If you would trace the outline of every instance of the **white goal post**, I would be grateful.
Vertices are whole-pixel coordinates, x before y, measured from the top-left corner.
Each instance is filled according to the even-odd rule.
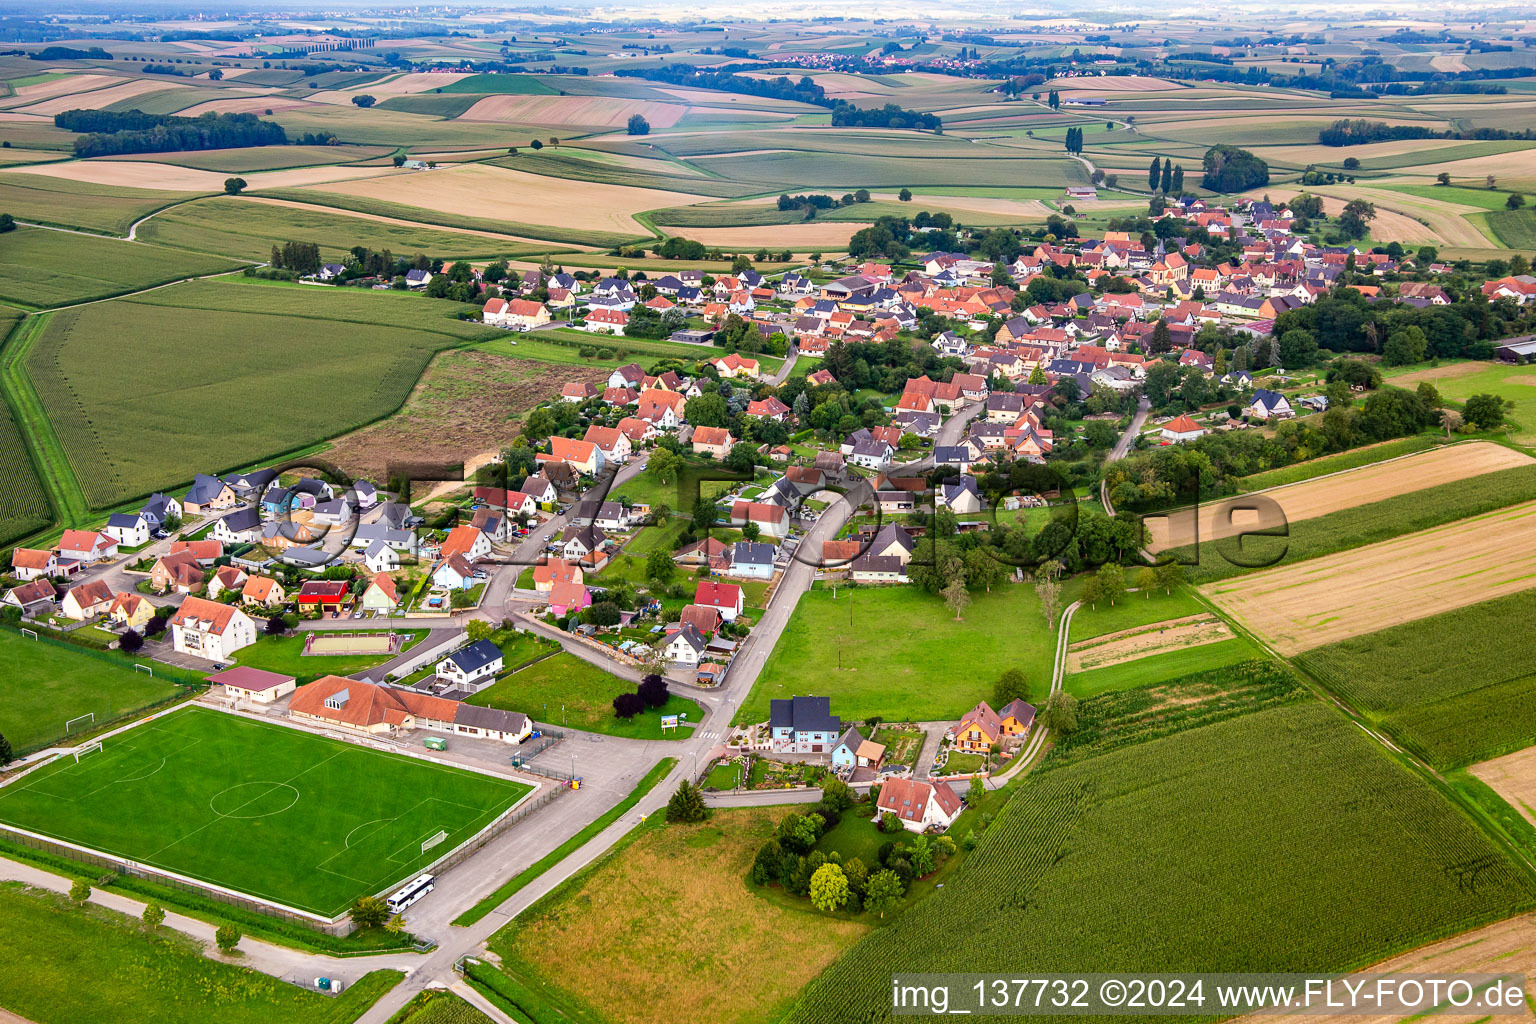
[[[135,662],[134,667],[136,671],[143,671],[148,673],[152,678],[154,674],[152,666]]]
[[[22,636],[29,637],[34,640],[38,640],[38,633],[34,630],[22,627],[19,631]]]
[[[445,841],[448,836],[448,832],[444,830],[440,830],[436,834],[422,842],[421,847],[422,854],[426,854],[431,849]]]
[[[83,722],[87,722],[94,726],[95,722],[94,712],[89,712],[71,719],[66,722],[66,734],[71,732],[74,724]]]
[[[98,741],[93,741],[76,748],[73,752],[74,759],[77,765],[82,757],[92,753],[102,751],[102,744]]]

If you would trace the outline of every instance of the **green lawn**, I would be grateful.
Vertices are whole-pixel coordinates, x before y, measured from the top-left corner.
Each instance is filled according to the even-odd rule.
[[[1069,675],[1064,682],[1064,688],[1073,695],[1084,698],[1103,692],[1152,685],[1194,673],[1236,664],[1263,655],[1252,643],[1240,636],[1219,642],[1157,654],[1114,665]]]
[[[634,691],[634,684],[565,652],[503,677],[490,687],[474,695],[467,703],[522,712],[540,722],[556,728],[566,727],[631,739],[678,739],[687,737],[702,718],[702,709],[696,702],[674,694],[662,708],[645,712],[626,722],[615,717],[611,701],[621,693]],[[688,725],[662,733],[661,716],[687,714]]]
[[[1020,667],[1033,686],[1049,681],[1055,644],[1032,587],[1005,585],[977,594],[958,623],[939,598],[915,587],[849,588],[812,590],[800,600],[778,644],[737,717],[738,724],[767,720],[770,699],[812,694],[831,696],[833,713],[850,722],[877,715],[894,720],[934,721],[956,719],[979,700],[990,696],[995,680],[1009,667]]]
[[[293,676],[302,685],[327,675],[348,676],[391,660],[394,655],[303,655],[306,632],[301,630],[282,637],[260,636],[256,643],[236,652],[233,661],[244,666]],[[402,651],[407,650],[427,634],[427,630],[400,630],[406,637]]]
[[[1460,403],[1474,394],[1491,393],[1515,403],[1507,417],[1516,425],[1509,436],[1520,444],[1536,444],[1536,375],[1526,366],[1491,363],[1483,369],[1467,374],[1434,378],[1430,380],[1444,398]]]
[[[950,753],[946,760],[944,770],[944,774],[968,774],[980,771],[985,768],[985,758],[980,753]]]
[[[353,1021],[403,977],[398,971],[371,972],[337,998],[325,996],[255,971],[209,959],[196,944],[168,928],[149,933],[135,920],[94,905],[79,907],[58,894],[0,882],[0,990],[5,1008],[41,1024],[138,1024],[148,1020],[169,1024],[338,1024]]]
[[[379,893],[463,842],[531,790],[525,784],[464,771],[201,708],[179,711],[107,740],[101,749],[79,761],[65,757],[0,792],[0,821],[328,916],[338,914],[358,896]],[[449,835],[424,855],[421,844],[442,830]]]
[[[1071,625],[1070,640],[1075,642],[1135,627],[1210,611],[1208,607],[1198,600],[1193,590],[1186,588],[1177,588],[1170,594],[1160,590],[1130,593],[1113,605],[1100,601],[1094,608],[1084,603],[1074,614]],[[1132,569],[1128,583],[1134,585],[1136,572]]]
[[[479,94],[554,95],[557,91],[536,77],[517,74],[479,74],[459,79],[442,87],[437,91],[446,94],[468,93]]]
[[[702,783],[703,788],[710,790],[733,790],[742,784],[743,767],[740,763],[727,762],[714,765],[709,772]]]
[[[133,711],[174,698],[184,688],[136,669],[126,658],[107,660],[62,644],[32,640],[9,630],[0,630],[0,730],[17,753],[44,746],[65,735],[67,720],[92,713],[97,727]],[[77,723],[76,729],[87,727],[88,723]]]

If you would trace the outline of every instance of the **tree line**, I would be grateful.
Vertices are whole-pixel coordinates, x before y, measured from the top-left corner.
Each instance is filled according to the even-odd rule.
[[[1449,129],[1438,130],[1418,125],[1394,125],[1362,119],[1340,119],[1319,131],[1319,142],[1324,145],[1338,147],[1397,140],[1439,139],[1490,140],[1530,139],[1536,136],[1531,129],[1511,130],[1485,127],[1462,131]]]
[[[782,99],[806,103],[831,109],[833,126],[908,128],[942,132],[942,121],[937,115],[903,108],[891,103],[879,108],[860,108],[846,101],[830,99],[824,89],[806,75],[795,81],[786,76],[769,79],[752,78],[721,69],[701,71],[689,66],[676,64],[653,67],[622,69],[615,73],[622,77],[634,77],[671,84],[760,97]]]
[[[148,114],[138,110],[120,112],[76,109],[55,115],[55,126],[69,131],[85,133],[74,141],[75,155],[82,158],[134,153],[191,151],[287,144],[288,139],[282,127],[247,113],[232,114],[208,113],[195,118]]]

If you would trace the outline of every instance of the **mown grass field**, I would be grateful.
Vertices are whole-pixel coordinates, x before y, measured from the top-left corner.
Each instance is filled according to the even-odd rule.
[[[1198,564],[1187,569],[1191,581],[1205,583],[1257,571],[1252,564],[1258,562],[1264,568],[1307,560],[1473,517],[1501,508],[1536,499],[1536,466],[1522,466],[1485,474],[1290,523],[1285,537],[1250,537],[1242,540],[1240,557],[1236,555],[1236,538],[1200,543]],[[1194,553],[1192,545],[1173,550],[1178,557],[1188,557]],[[1237,565],[1228,556],[1238,557],[1249,565]],[[1338,486],[1348,487],[1347,477]]]
[[[557,247],[552,243],[540,244],[524,239],[475,236],[423,225],[398,224],[312,206],[281,205],[221,196],[184,204],[161,213],[141,226],[138,237],[170,246],[261,261],[268,260],[272,246],[292,241],[312,241],[320,244],[323,258],[339,260],[349,248],[360,245],[375,250],[389,250],[398,257],[422,253],[445,259],[503,257],[520,258]]]
[[[229,270],[241,265],[235,260],[136,242],[24,226],[6,235],[0,245],[0,299],[34,307],[45,308],[118,295],[181,279]]]
[[[394,151],[390,148],[381,146],[312,146],[286,145],[219,150],[212,150],[150,154],[133,154],[124,158],[137,162],[142,161],[171,164],[198,169],[232,173],[242,173],[298,167],[345,164],[388,156]]]
[[[18,220],[73,228],[114,235],[125,235],[133,222],[158,209],[191,198],[190,193],[98,185],[32,174],[0,174],[0,210],[11,213]]]
[[[656,1024],[684,1020],[753,1024],[777,1019],[804,984],[870,928],[865,923],[833,918],[752,892],[744,877],[758,848],[771,834],[784,808],[718,809],[708,823],[685,826],[650,824],[639,829],[621,849],[555,890],[490,941],[508,975],[559,1005],[571,1021],[586,1024]]]
[[[103,749],[80,760],[62,758],[0,793],[0,821],[328,916],[340,913],[358,896],[376,894],[468,839],[532,789],[526,785],[386,753],[288,728],[197,708],[177,712],[106,740]],[[424,855],[421,844],[443,830],[449,835]]]
[[[1536,744],[1536,644],[1521,626],[1536,610],[1536,591],[1525,591],[1308,651],[1295,658],[1297,664],[1389,730],[1397,738],[1438,768],[1454,768]]]
[[[338,997],[329,997],[252,970],[207,958],[198,944],[169,929],[146,931],[138,921],[93,905],[77,906],[60,894],[0,882],[0,985],[6,1008],[25,1019],[52,1024],[137,1024],[148,1019],[171,1024],[200,1024],[214,1019],[229,1024],[345,1024],[357,1018],[403,977],[398,971],[370,972]],[[88,971],[90,984],[79,983]]]
[[[955,719],[981,699],[990,698],[996,679],[1009,667],[1020,667],[1033,688],[1048,687],[1056,636],[1049,630],[1032,587],[1006,585],[976,594],[962,621],[956,622],[939,597],[913,587],[863,588],[815,589],[802,596],[784,632],[736,719],[740,724],[767,720],[770,699],[813,694],[831,697],[831,711],[848,723],[877,715],[890,720],[929,721]]]
[[[54,313],[28,355],[25,366],[88,503],[102,508],[189,480],[195,472],[214,472],[247,465],[359,427],[399,409],[434,354],[485,330],[447,318],[462,307],[413,295],[294,287],[278,288],[209,281]],[[133,358],[102,363],[98,352],[107,343],[133,345]]]
[[[1343,716],[1293,689],[1271,665],[1238,673],[1230,669],[1168,686],[1105,695],[1083,703],[1079,731],[1030,775],[986,833],[966,868],[914,913],[872,933],[808,986],[790,1021],[808,1023],[888,1012],[890,963],[912,972],[1006,971],[1023,962],[1040,971],[1154,971],[1173,963],[1191,971],[1343,971],[1531,907],[1532,884],[1480,830],[1427,782],[1391,758]]]
[[[682,739],[690,735],[703,716],[702,707],[690,699],[673,694],[661,709],[648,709],[626,722],[614,714],[612,702],[620,693],[633,692],[635,685],[571,654],[563,652],[500,678],[496,683],[471,697],[467,703],[522,712],[534,720],[558,728],[565,727],[631,739]],[[689,722],[676,730],[662,731],[660,718],[665,715],[686,715]]]
[[[1245,638],[1235,637],[1224,641],[1151,655],[1118,664],[1069,675],[1064,683],[1064,689],[1083,699],[1104,692],[1148,686],[1169,681],[1192,673],[1208,671],[1238,664],[1261,656],[1261,652]]]
[[[176,696],[182,687],[134,669],[126,659],[116,665],[69,646],[26,638],[11,630],[0,630],[0,730],[17,752],[42,747],[65,735],[68,720],[93,713],[97,725]],[[88,727],[88,723],[77,723],[76,730]]]

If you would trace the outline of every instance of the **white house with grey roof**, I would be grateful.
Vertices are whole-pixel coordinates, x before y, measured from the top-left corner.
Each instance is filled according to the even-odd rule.
[[[455,684],[455,688],[474,693],[490,685],[504,666],[504,656],[499,647],[487,638],[471,643],[450,655],[438,664],[436,671],[437,677]]]
[[[840,717],[830,714],[830,698],[818,696],[797,696],[792,698],[771,700],[769,724],[770,745],[773,752],[786,753],[821,754],[828,753],[844,731]]]
[[[143,513],[118,513],[110,516],[102,532],[113,540],[121,547],[137,547],[148,543],[150,536],[150,525]]]
[[[772,544],[742,540],[733,544],[729,572],[731,576],[765,580],[771,579],[773,575],[776,550]]]

